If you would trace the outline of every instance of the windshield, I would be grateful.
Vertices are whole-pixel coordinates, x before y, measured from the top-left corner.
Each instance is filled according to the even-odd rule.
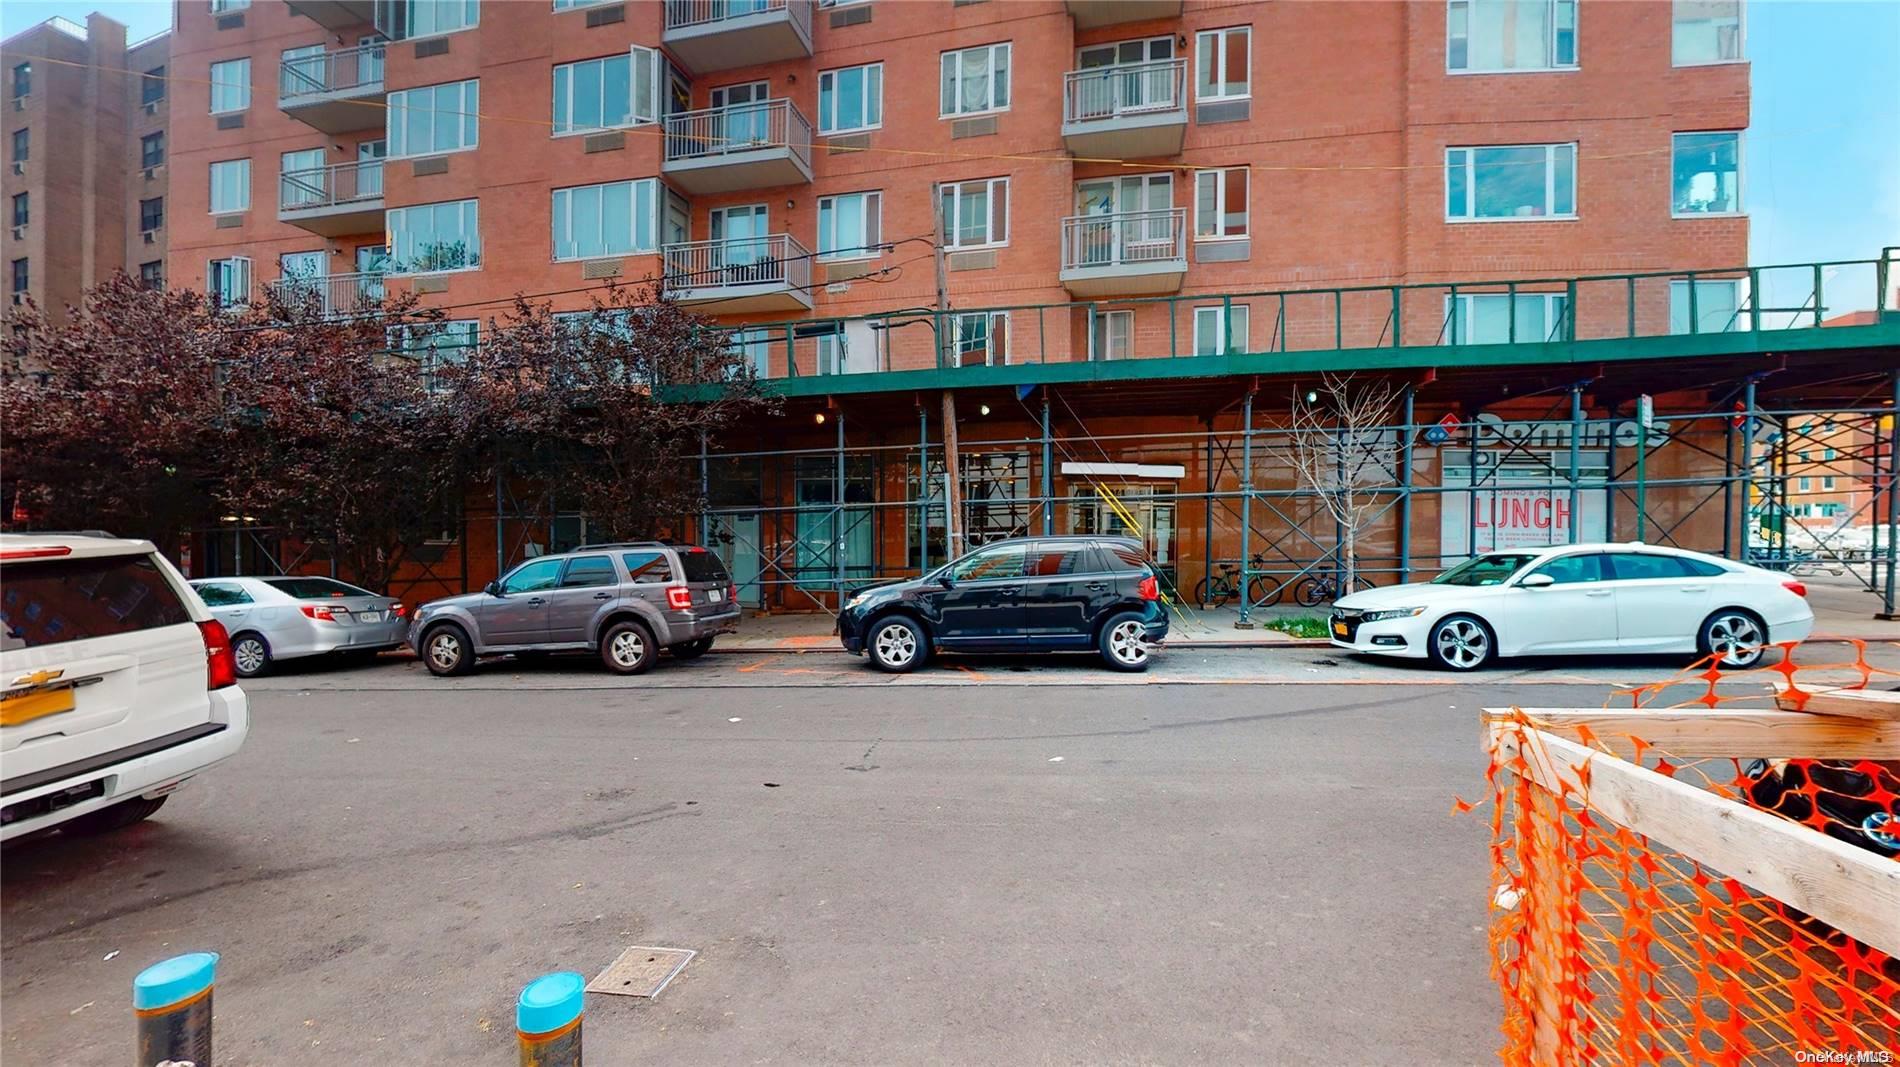
[[[1489,586],[1501,584],[1535,557],[1530,554],[1489,554],[1469,560],[1435,577],[1430,584],[1439,584],[1459,586]]]

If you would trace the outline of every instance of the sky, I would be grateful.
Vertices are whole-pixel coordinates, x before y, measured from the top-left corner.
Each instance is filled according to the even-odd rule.
[[[1900,84],[1893,79],[1894,56],[1900,56],[1900,0],[1750,0],[1746,10],[1745,47],[1752,64],[1752,117],[1744,145],[1743,196],[1751,221],[1750,261],[1756,265],[1876,258],[1882,245],[1900,244]],[[164,0],[120,0],[94,3],[11,0],[0,4],[0,37],[57,14],[82,24],[88,11],[98,11],[126,23],[132,41],[169,28],[172,5]],[[1871,289],[1864,300],[1847,299],[1855,306],[1871,306]]]

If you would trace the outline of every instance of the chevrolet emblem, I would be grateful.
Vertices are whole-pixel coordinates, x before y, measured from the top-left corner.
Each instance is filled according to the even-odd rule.
[[[14,687],[29,687],[43,685],[63,677],[64,670],[39,670],[15,678],[10,684]]]

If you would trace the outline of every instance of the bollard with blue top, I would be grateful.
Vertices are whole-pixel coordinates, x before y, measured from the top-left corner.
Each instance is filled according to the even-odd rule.
[[[556,972],[542,976],[524,987],[517,1002],[517,1025],[520,1067],[582,1067],[582,1020],[585,980],[582,975],[572,972]]]
[[[145,969],[133,979],[133,1003],[137,1024],[137,1067],[152,1067],[165,1062],[190,1064],[194,1067],[212,1067],[212,992],[218,955],[207,951],[173,957]]]

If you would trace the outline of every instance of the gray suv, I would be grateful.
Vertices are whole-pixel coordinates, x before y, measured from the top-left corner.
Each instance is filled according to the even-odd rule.
[[[710,649],[717,634],[736,632],[740,614],[736,589],[717,555],[701,547],[653,542],[584,545],[568,553],[531,558],[479,592],[431,601],[418,608],[408,633],[408,642],[432,673],[443,676],[469,673],[480,656],[502,653],[597,652],[608,669],[623,675],[648,671],[663,647],[680,659],[696,658]]]

